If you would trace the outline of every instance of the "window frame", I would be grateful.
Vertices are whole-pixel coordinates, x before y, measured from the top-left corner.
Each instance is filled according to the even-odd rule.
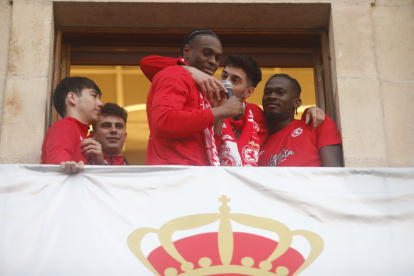
[[[70,75],[70,65],[138,65],[141,58],[148,55],[157,54],[167,56],[178,57],[182,39],[192,29],[114,29],[100,28],[58,28],[56,32],[54,68],[53,91],[62,79]],[[315,80],[315,94],[317,106],[336,122],[335,108],[333,99],[331,73],[329,61],[329,52],[327,30],[245,30],[223,29],[212,29],[220,38],[226,54],[246,54],[257,60],[260,67],[313,67]],[[49,127],[60,118],[49,98],[47,126]],[[263,54],[270,58],[261,58]]]

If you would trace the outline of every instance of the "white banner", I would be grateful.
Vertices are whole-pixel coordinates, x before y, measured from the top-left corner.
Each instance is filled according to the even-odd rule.
[[[60,173],[59,166],[21,165],[0,165],[0,275],[160,275],[164,276],[187,275],[312,275],[325,276],[376,275],[414,275],[414,168],[388,169],[298,168],[166,167],[123,167],[87,166],[82,174],[71,176]]]

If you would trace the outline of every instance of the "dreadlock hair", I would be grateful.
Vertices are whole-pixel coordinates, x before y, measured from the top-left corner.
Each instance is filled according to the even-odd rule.
[[[248,83],[249,86],[256,87],[258,83],[262,80],[262,73],[260,68],[255,60],[254,60],[250,57],[246,55],[229,55],[227,59],[224,62],[224,68],[228,67],[227,66],[239,68],[244,70],[246,74]]]
[[[99,115],[105,117],[110,116],[114,116],[122,118],[124,121],[126,126],[127,121],[127,117],[128,115],[126,110],[118,105],[114,103],[109,103],[111,102],[107,103],[101,108],[100,112],[102,113]],[[96,123],[92,125],[93,131],[96,131],[97,129],[97,125]]]
[[[299,99],[301,91],[301,87],[297,80],[293,78],[286,74],[276,74],[269,78],[269,80],[275,77],[279,77],[284,78],[290,81],[293,87],[293,89],[297,92],[297,96]]]
[[[208,29],[202,28],[196,28],[189,32],[184,39],[184,40],[181,47],[181,55],[183,55],[183,50],[185,46],[186,45],[191,46],[191,44],[197,41],[202,36],[211,36],[219,40],[220,41],[219,37],[212,31]]]
[[[66,115],[66,99],[69,92],[73,92],[75,94],[81,98],[83,89],[92,89],[96,90],[100,97],[102,95],[101,91],[94,81],[88,78],[84,77],[67,77],[61,81],[56,87],[52,96],[53,104],[56,110],[63,119]]]

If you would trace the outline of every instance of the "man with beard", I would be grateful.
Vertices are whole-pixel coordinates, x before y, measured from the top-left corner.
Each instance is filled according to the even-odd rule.
[[[147,98],[147,116],[150,132],[146,160],[146,165],[194,165],[207,166],[211,165],[220,166],[217,149],[221,142],[221,137],[214,134],[213,128],[221,126],[224,119],[239,115],[244,111],[239,98],[234,96],[227,100],[219,97],[211,103],[197,88],[193,78],[185,69],[178,65],[174,65],[160,71],[152,80],[152,85]],[[222,54],[222,47],[218,36],[209,29],[195,29],[188,34],[184,40],[181,51],[183,56],[179,59],[183,64],[187,64],[211,75],[217,70]]]
[[[269,136],[265,144],[262,148],[259,160],[259,166],[312,166],[339,167],[343,166],[341,138],[334,122],[327,115],[324,122],[316,130],[306,124],[301,120],[295,120],[294,117],[295,110],[300,107],[301,103],[300,94],[301,88],[297,80],[285,74],[276,74],[270,78],[266,84],[262,100],[263,108],[267,120],[268,126]]]
[[[251,57],[244,55],[231,55],[224,61],[224,68],[218,81],[193,67],[182,65],[195,80],[196,84],[210,97],[213,97],[211,92],[221,88],[221,82],[228,81],[232,83],[233,91],[233,95],[237,96],[243,103],[245,113],[238,121],[231,118],[225,120],[222,126],[216,126],[215,131],[218,135],[222,135],[222,143],[219,152],[220,164],[223,166],[257,166],[260,149],[266,140],[268,135],[265,117],[260,107],[254,104],[244,101],[253,94],[256,87],[263,77],[259,66]],[[155,56],[150,56],[143,59],[140,64],[144,73],[151,82],[154,75],[164,68],[177,64],[177,59]],[[311,107],[308,111],[306,117],[307,123],[313,120],[315,128],[324,121],[325,115],[322,110],[316,107]]]

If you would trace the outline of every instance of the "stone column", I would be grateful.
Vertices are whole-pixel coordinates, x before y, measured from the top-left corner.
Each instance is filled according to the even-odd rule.
[[[330,32],[330,43],[334,96],[342,134],[345,165],[349,167],[387,167],[387,148],[383,120],[383,111],[376,60],[374,38],[374,33],[371,12],[371,3],[333,3]]]
[[[4,98],[6,80],[7,72],[9,46],[10,38],[11,20],[12,10],[12,6],[8,0],[0,0],[0,60],[0,139],[1,137],[1,130],[3,114]]]
[[[13,0],[10,41],[9,48],[8,67],[5,92],[3,121],[0,144],[0,163],[40,163],[41,148],[45,131],[46,105],[48,96],[51,88],[54,32],[53,15],[53,2]]]
[[[414,118],[413,110],[414,104],[414,0],[377,0],[375,5],[372,9],[373,27],[374,25],[375,50],[376,54],[381,96],[383,104],[384,125],[387,143],[388,167],[414,167]]]

